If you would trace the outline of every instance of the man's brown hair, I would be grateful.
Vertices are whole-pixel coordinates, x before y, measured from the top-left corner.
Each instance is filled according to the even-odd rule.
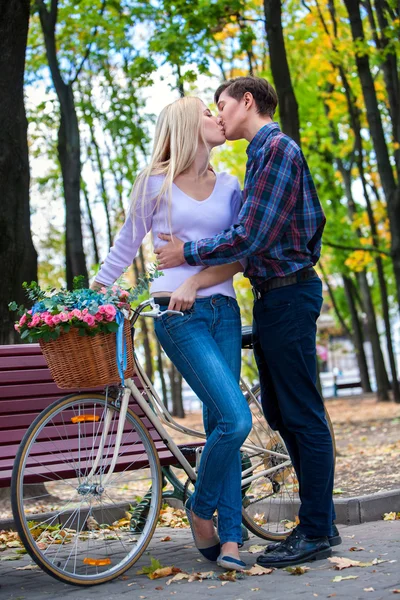
[[[271,84],[266,80],[262,78],[249,76],[250,77],[240,77],[223,82],[216,91],[214,97],[216,105],[218,104],[219,98],[223,91],[227,91],[228,95],[240,102],[246,92],[250,92],[253,96],[257,108],[257,112],[262,115],[267,115],[271,118],[273,118],[278,102],[277,93]]]

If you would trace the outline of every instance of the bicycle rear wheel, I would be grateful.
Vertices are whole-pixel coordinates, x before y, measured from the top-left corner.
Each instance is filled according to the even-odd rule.
[[[115,447],[120,410],[117,402],[102,395],[81,394],[68,396],[56,401],[39,415],[28,430],[20,446],[13,470],[11,494],[15,523],[21,539],[32,558],[44,571],[61,581],[77,585],[94,585],[108,581],[120,575],[134,564],[146,549],[156,526],[161,505],[162,488],[160,463],[154,443],[141,420],[130,410],[126,413],[117,463],[113,472],[107,480]],[[27,492],[30,483],[39,484],[39,494],[32,498]]]
[[[266,540],[278,541],[286,538],[298,523],[298,513],[300,501],[297,477],[283,440],[277,431],[272,430],[268,424],[262,411],[260,399],[260,387],[258,383],[250,392],[246,394],[253,417],[253,427],[245,443],[245,447],[242,454],[242,469],[243,473],[242,486],[242,522],[252,533]],[[332,437],[335,457],[336,451],[334,433],[329,416],[325,407],[325,413]],[[251,482],[246,483],[246,478],[255,477]],[[269,474],[262,474],[264,470],[269,470]]]

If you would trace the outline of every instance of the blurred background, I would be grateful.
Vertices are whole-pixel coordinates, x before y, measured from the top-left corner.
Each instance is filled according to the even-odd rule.
[[[277,89],[280,104],[275,117],[284,131],[300,144],[310,166],[327,219],[318,271],[324,283],[325,302],[318,326],[318,353],[320,384],[324,397],[374,392],[378,401],[400,401],[399,377],[400,361],[400,100],[399,81],[400,9],[397,0],[229,0],[37,0],[11,1],[0,4],[0,246],[1,268],[0,305],[0,344],[18,343],[7,306],[10,300],[24,301],[21,282],[36,280],[43,286],[70,286],[76,274],[92,279],[126,217],[132,183],[149,156],[156,117],[165,105],[183,95],[198,95],[215,111],[213,92],[222,80],[250,74],[267,78]],[[134,340],[150,377],[155,379],[164,400],[178,417],[198,408],[196,399],[157,345],[152,323],[142,319]],[[214,168],[235,174],[243,182],[247,142],[228,143],[212,155]],[[244,324],[251,324],[253,298],[248,280],[238,276],[236,286]],[[155,259],[148,239],[125,276],[130,284]],[[251,352],[243,355],[243,373],[249,381],[256,381],[257,375]]]

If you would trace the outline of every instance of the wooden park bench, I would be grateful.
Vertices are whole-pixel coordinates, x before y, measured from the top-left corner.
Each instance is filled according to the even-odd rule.
[[[19,446],[28,428],[39,413],[57,399],[67,395],[82,392],[91,392],[102,393],[103,388],[76,390],[63,390],[57,387],[52,378],[39,344],[14,345],[0,346],[0,488],[10,487],[13,464]],[[176,460],[167,448],[156,431],[145,417],[137,404],[131,396],[130,408],[139,416],[143,418],[143,422],[147,426],[156,446],[162,467],[174,464]],[[37,475],[31,475],[29,483],[42,483],[46,464],[56,470],[57,466],[57,458],[50,440],[46,441],[48,449],[48,454],[42,457],[43,470],[38,469]],[[136,450],[131,450],[122,455],[126,458],[119,462],[118,468],[122,469],[132,463],[132,453]],[[75,476],[72,472],[62,472],[64,478]],[[193,463],[195,457],[190,457],[190,451],[186,458]],[[77,450],[71,446],[66,448],[72,452]],[[191,444],[185,444],[185,448],[190,449]],[[195,442],[192,447],[199,446]],[[73,440],[67,442],[73,445]],[[139,447],[136,452],[141,452]]]

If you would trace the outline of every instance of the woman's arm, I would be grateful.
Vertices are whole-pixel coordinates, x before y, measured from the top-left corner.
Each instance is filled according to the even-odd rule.
[[[152,228],[152,221],[154,206],[154,200],[145,205],[144,210],[139,209],[137,214],[134,218],[134,225],[132,220],[132,216],[129,214],[105,260],[90,287],[95,290],[112,285],[121,275],[127,267],[131,265],[146,234]]]
[[[221,265],[206,268],[194,275],[190,277],[172,293],[168,309],[172,310],[188,310],[194,304],[198,290],[214,286],[231,278],[237,273],[243,271],[243,267],[239,261],[234,263]]]

